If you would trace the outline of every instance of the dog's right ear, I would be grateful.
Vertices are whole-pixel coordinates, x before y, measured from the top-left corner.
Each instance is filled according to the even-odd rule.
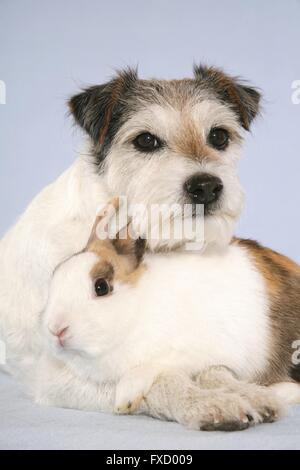
[[[68,103],[71,112],[74,117],[77,124],[87,132],[95,144],[103,145],[111,123],[113,122],[115,127],[122,114],[122,105],[120,101],[122,97],[127,90],[132,87],[137,80],[137,71],[133,69],[127,69],[118,73],[118,75],[109,82],[101,85],[89,87],[71,98]]]

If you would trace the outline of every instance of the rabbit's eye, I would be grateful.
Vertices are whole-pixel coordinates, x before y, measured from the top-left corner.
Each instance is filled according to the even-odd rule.
[[[111,288],[107,280],[103,278],[100,278],[96,280],[94,286],[96,295],[99,296],[104,296],[110,293],[111,289]]]

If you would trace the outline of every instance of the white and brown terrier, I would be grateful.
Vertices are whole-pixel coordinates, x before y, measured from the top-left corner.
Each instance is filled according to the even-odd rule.
[[[248,130],[259,109],[260,94],[256,90],[214,68],[200,66],[195,68],[195,78],[169,81],[159,80],[140,80],[134,70],[124,71],[108,83],[87,89],[70,100],[70,109],[76,121],[88,134],[88,147],[70,169],[38,195],[14,227],[0,242],[0,337],[7,346],[7,369],[16,375],[25,375],[40,354],[43,340],[39,333],[41,316],[47,304],[51,280],[57,267],[70,257],[84,248],[99,205],[118,195],[126,196],[130,205],[140,204],[148,208],[155,204],[202,204],[204,208],[204,252],[197,257],[202,259],[193,266],[194,254],[167,254],[165,266],[156,271],[160,280],[153,284],[153,292],[160,286],[180,278],[175,259],[186,261],[185,274],[207,287],[207,292],[194,285],[194,299],[203,310],[208,325],[215,319],[215,329],[204,335],[199,335],[199,352],[213,345],[219,352],[211,361],[208,354],[199,362],[198,371],[207,366],[224,364],[240,377],[266,385],[286,381],[290,382],[299,378],[299,366],[292,363],[293,346],[300,337],[300,290],[299,267],[284,257],[252,242],[232,239],[235,225],[243,207],[243,194],[237,174],[237,164],[240,154],[244,129]],[[176,247],[179,241],[150,239],[146,240],[148,248],[155,252]],[[210,304],[220,297],[221,291],[229,297],[225,311],[220,302],[218,313],[214,317]],[[298,386],[293,383],[279,390],[295,402],[299,397]],[[230,393],[239,390],[240,384],[228,371],[217,367],[217,376],[230,375]],[[175,400],[181,396],[181,380],[176,376],[170,391]],[[203,386],[216,388],[219,379],[209,377],[201,374]],[[223,324],[228,320],[233,335],[222,338]],[[161,255],[152,255],[149,273]],[[246,296],[246,285],[253,286],[252,296]],[[225,428],[232,419],[223,419],[220,426]],[[188,316],[186,322],[187,335],[191,327]],[[236,428],[243,427],[240,420],[234,420]],[[239,302],[235,300],[238,292],[244,293]],[[204,395],[213,397],[214,391],[206,391]],[[186,302],[184,297],[181,300],[183,309]]]

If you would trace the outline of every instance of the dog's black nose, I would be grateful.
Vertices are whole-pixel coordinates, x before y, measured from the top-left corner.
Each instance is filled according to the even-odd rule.
[[[212,175],[203,173],[199,173],[194,175],[185,182],[185,189],[188,194],[193,202],[199,204],[208,204],[217,201],[219,198],[223,189],[223,184],[220,178]]]

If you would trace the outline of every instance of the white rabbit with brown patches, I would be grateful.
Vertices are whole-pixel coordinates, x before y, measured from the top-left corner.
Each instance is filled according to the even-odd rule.
[[[146,413],[160,418],[174,420],[194,428],[231,430],[247,428],[251,424],[273,421],[281,415],[287,403],[300,401],[300,386],[293,383],[284,357],[280,357],[274,368],[274,357],[285,345],[280,345],[275,349],[275,338],[272,334],[272,320],[266,283],[252,259],[252,255],[237,239],[228,249],[226,253],[204,256],[194,253],[146,254],[142,263],[144,243],[140,240],[127,239],[103,240],[97,239],[96,228],[101,219],[101,215],[96,221],[86,249],[59,266],[54,275],[43,321],[50,352],[45,352],[40,360],[34,390],[36,400],[51,405],[128,413]],[[294,321],[300,330],[299,315]],[[285,323],[286,332],[289,328],[288,317]],[[275,383],[273,387],[262,387]]]

